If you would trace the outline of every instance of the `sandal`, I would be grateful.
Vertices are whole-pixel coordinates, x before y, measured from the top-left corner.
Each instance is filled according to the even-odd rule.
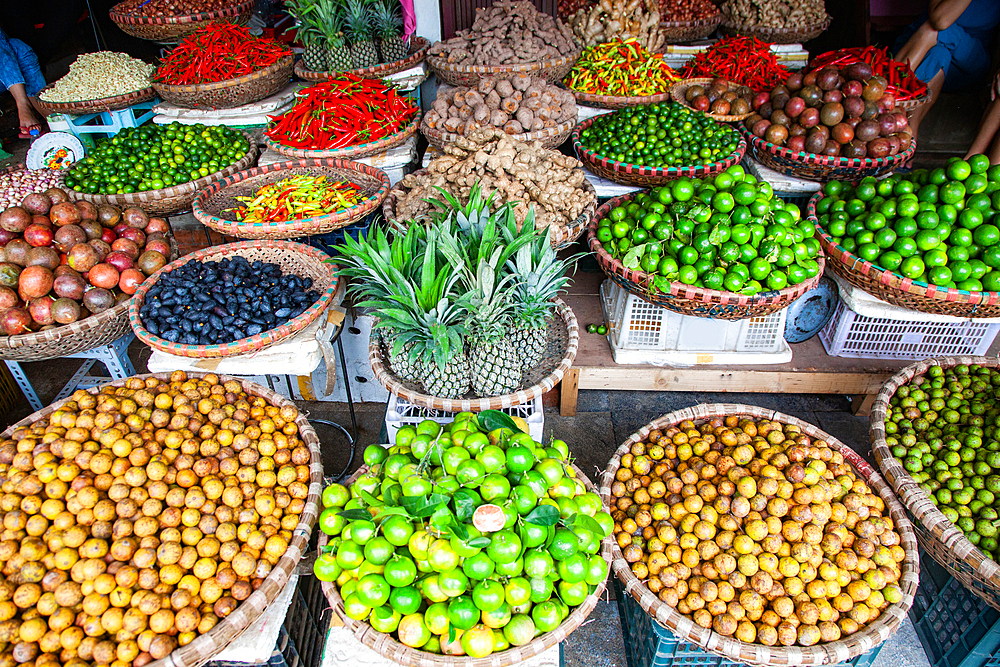
[[[40,137],[44,132],[41,125],[37,123],[27,127],[21,126],[19,129],[19,138],[24,139],[34,139]]]

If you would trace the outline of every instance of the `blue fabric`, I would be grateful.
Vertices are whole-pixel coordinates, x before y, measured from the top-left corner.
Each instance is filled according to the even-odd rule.
[[[10,38],[0,29],[0,83],[7,89],[16,84],[24,84],[28,96],[36,96],[45,87],[45,81],[37,57],[31,48],[21,40],[14,38]]]

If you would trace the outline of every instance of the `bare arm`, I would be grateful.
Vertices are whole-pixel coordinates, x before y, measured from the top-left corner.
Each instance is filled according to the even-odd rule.
[[[939,31],[944,30],[952,25],[963,13],[971,4],[971,0],[930,0],[928,11],[928,22],[935,30]]]

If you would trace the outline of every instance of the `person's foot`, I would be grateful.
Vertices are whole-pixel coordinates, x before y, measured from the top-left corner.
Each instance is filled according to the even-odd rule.
[[[41,134],[43,129],[41,122],[34,110],[30,105],[24,106],[18,105],[18,113],[20,130],[19,137],[27,139]]]

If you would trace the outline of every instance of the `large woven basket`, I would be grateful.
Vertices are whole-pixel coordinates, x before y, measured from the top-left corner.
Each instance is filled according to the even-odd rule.
[[[148,663],[150,667],[198,667],[206,663],[235,639],[261,615],[285,587],[303,555],[309,550],[310,533],[319,513],[323,479],[319,438],[304,414],[300,413],[295,421],[299,436],[310,452],[310,478],[305,506],[286,551],[259,587],[228,616],[220,621],[208,632],[200,635],[190,643],[175,650],[165,658]],[[248,394],[261,397],[277,407],[296,407],[293,402],[277,393],[243,378],[219,376],[220,382],[238,381]],[[25,426],[51,414],[72,399],[67,398],[44,408],[8,428],[0,437],[9,437],[17,428]],[[169,381],[170,372],[133,376],[142,379],[153,377]],[[202,378],[206,373],[187,371],[189,378]],[[110,382],[110,386],[119,387],[125,384],[127,378]],[[86,390],[93,394],[98,393],[102,387],[93,387]]]
[[[693,109],[688,102],[685,97],[687,90],[692,86],[696,85],[709,86],[715,79],[711,77],[685,79],[676,83],[671,90],[671,96],[674,101],[688,108]],[[706,112],[702,112],[708,116],[719,122],[736,122],[743,120],[751,115],[752,111],[742,114],[717,114]],[[746,87],[733,82],[727,82],[728,86],[728,90],[735,90]]]
[[[580,215],[568,225],[550,227],[550,242],[553,248],[557,250],[567,247],[576,241],[583,234],[594,215],[597,208],[597,197],[596,190],[590,182],[585,180],[582,187],[591,195],[591,200]],[[382,206],[383,214],[388,224],[393,228],[403,230],[407,221],[400,221],[396,213],[396,205],[399,197],[405,194],[406,189],[401,183],[397,183],[390,191]],[[427,174],[427,169],[421,169],[414,173],[415,177]]]
[[[569,137],[576,123],[575,119],[558,124],[553,127],[527,133],[514,134],[508,135],[513,139],[527,143],[539,141],[543,147],[553,149],[562,145]],[[421,124],[420,131],[427,139],[429,144],[442,151],[447,144],[454,143],[462,134],[452,133],[439,129],[427,127],[426,118]]]
[[[610,279],[628,292],[646,301],[680,314],[729,320],[737,320],[768,315],[788,306],[799,297],[817,285],[823,274],[824,260],[822,256],[816,257],[819,268],[816,276],[796,285],[790,285],[781,290],[762,292],[752,296],[726,291],[703,288],[678,282],[671,282],[669,292],[664,292],[654,287],[650,274],[626,268],[622,262],[607,252],[597,237],[599,222],[614,208],[633,199],[639,193],[633,192],[608,201],[600,207],[587,229],[587,242],[598,263]]]
[[[508,395],[491,397],[451,399],[426,395],[412,383],[404,382],[393,373],[387,363],[389,353],[378,339],[373,338],[369,345],[369,359],[374,375],[389,392],[413,404],[447,412],[479,412],[485,410],[497,410],[530,402],[555,387],[572,365],[578,350],[579,340],[579,326],[576,318],[569,306],[560,299],[556,299],[556,314],[548,326],[549,342],[542,360],[534,367],[526,372],[521,384],[528,385]]]
[[[295,148],[278,143],[265,135],[264,140],[266,147],[280,154],[294,158],[316,159],[329,158],[356,159],[386,152],[390,149],[403,143],[418,131],[422,114],[418,111],[407,125],[398,132],[376,141],[328,150]]]
[[[974,545],[956,525],[949,520],[892,454],[886,440],[885,424],[888,414],[889,402],[899,387],[924,374],[932,365],[947,368],[962,364],[977,364],[994,368],[1000,367],[999,359],[982,357],[940,357],[916,362],[902,369],[886,381],[878,394],[871,414],[870,437],[877,465],[914,521],[916,538],[921,547],[963,584],[995,609],[1000,609],[1000,565]]]
[[[154,80],[152,85],[158,95],[165,101],[181,107],[201,109],[225,109],[246,105],[268,97],[282,90],[291,80],[295,58],[291,52],[272,65],[243,76],[216,82],[184,85],[175,85]]]
[[[381,78],[410,69],[423,61],[429,48],[430,44],[426,38],[415,36],[410,39],[407,57],[400,60],[371,67],[336,72],[328,71],[314,71],[305,68],[301,59],[296,62],[294,71],[297,77],[303,80],[317,82],[326,80],[344,73],[354,74],[366,78]]]
[[[380,206],[388,193],[390,185],[389,178],[382,170],[357,162],[332,158],[321,160],[303,160],[274,163],[240,172],[215,183],[198,193],[192,205],[193,215],[206,226],[223,234],[245,239],[284,239],[328,233],[356,222]],[[362,200],[354,206],[325,215],[297,220],[278,221],[267,223],[248,223],[235,220],[233,209],[241,205],[235,198],[239,196],[252,196],[263,186],[301,174],[324,176],[333,181],[347,181],[358,186]]]
[[[818,223],[816,216],[816,205],[825,195],[820,191],[812,196],[807,207],[807,216],[815,223],[819,240],[824,252],[830,259],[827,265],[832,271],[852,285],[884,301],[909,309],[927,313],[964,318],[985,318],[1000,317],[1000,292],[969,291],[932,285],[907,278],[897,273],[881,268],[853,254],[834,242],[832,238]]]
[[[542,634],[523,646],[512,646],[508,650],[492,654],[484,658],[474,659],[467,656],[450,656],[431,653],[412,648],[395,640],[389,635],[376,631],[367,623],[358,621],[347,616],[343,601],[334,582],[322,582],[322,589],[334,611],[359,641],[394,663],[411,667],[508,667],[542,654],[553,646],[563,641],[586,620],[602,596],[607,584],[605,579],[587,597],[555,630]],[[588,491],[596,491],[594,485],[580,469],[572,463],[566,463],[576,476],[584,484]],[[368,470],[368,466],[363,466],[348,479],[348,486]],[[320,533],[319,544],[320,549],[330,541],[326,533]],[[602,551],[607,548],[611,538],[605,538],[602,542]],[[606,504],[602,509],[607,511]]]
[[[219,180],[250,167],[256,160],[258,147],[252,136],[242,133],[248,144],[246,154],[236,162],[213,174],[182,184],[156,190],[125,194],[103,195],[70,191],[71,196],[98,204],[111,204],[122,208],[137,207],[151,216],[165,216],[188,209],[199,190],[206,187]]]
[[[719,12],[709,18],[687,21],[660,21],[659,28],[667,44],[703,39],[712,34],[721,23],[723,19],[723,13]]]
[[[918,548],[913,526],[889,487],[872,467],[846,445],[812,425],[795,417],[759,407],[737,404],[703,404],[670,413],[653,421],[629,437],[613,456],[601,477],[601,494],[604,505],[609,504],[615,469],[619,467],[621,458],[634,443],[642,441],[653,429],[665,429],[686,420],[702,423],[715,417],[734,415],[766,419],[797,426],[807,435],[824,441],[833,449],[841,452],[852,467],[884,501],[899,533],[905,554],[899,583],[902,593],[901,601],[887,608],[876,621],[844,639],[808,647],[794,646],[768,646],[743,642],[702,627],[663,602],[635,577],[616,542],[612,540],[606,542],[603,553],[625,589],[654,620],[667,628],[681,641],[691,642],[708,651],[732,660],[753,665],[786,666],[838,664],[860,655],[885,641],[903,622],[912,603],[918,582]]]
[[[133,297],[128,313],[128,319],[137,337],[144,343],[155,350],[179,356],[199,358],[216,358],[238,355],[265,349],[290,337],[307,326],[327,309],[337,290],[339,279],[335,276],[336,266],[330,263],[330,257],[322,251],[303,244],[277,240],[257,240],[240,242],[210,247],[187,255],[163,267],[142,284]],[[163,274],[173,270],[192,260],[219,260],[234,256],[242,256],[251,262],[256,260],[277,263],[285,274],[292,273],[301,277],[311,277],[314,283],[312,288],[320,293],[321,297],[299,316],[282,325],[253,336],[222,344],[198,345],[173,343],[151,333],[143,326],[139,314],[146,294]]]
[[[924,94],[918,97],[907,100],[896,100],[896,109],[907,112],[915,111],[914,110],[929,103],[932,97],[932,93],[929,88]]]
[[[206,12],[193,15],[172,17],[154,16],[138,16],[124,13],[119,9],[121,4],[114,6],[109,12],[110,18],[124,33],[137,38],[155,41],[175,41],[213,22],[224,21],[243,25],[249,21],[255,2],[251,0],[243,0],[234,3],[230,6],[218,11]]]
[[[120,95],[96,99],[67,102],[48,102],[38,98],[37,103],[41,110],[46,116],[59,113],[78,115],[93,113],[98,113],[128,108],[136,104],[153,99],[157,96],[155,90],[151,86],[142,90]],[[52,88],[54,84],[50,84],[42,91]]]
[[[750,144],[750,152],[752,157],[766,166],[782,174],[808,180],[824,182],[830,180],[858,180],[867,176],[880,176],[902,165],[913,156],[916,146],[915,139],[906,151],[882,158],[854,158],[827,156],[804,152],[796,152],[761,139],[747,130],[741,124],[738,128]]]
[[[642,96],[619,96],[587,93],[568,88],[573,94],[578,105],[610,109],[619,109],[632,106],[638,106],[669,101],[671,97],[670,91],[658,94]]]
[[[486,66],[478,65],[464,65],[448,63],[446,57],[430,55],[426,56],[427,64],[442,82],[455,86],[476,86],[481,78],[520,73],[527,73],[543,77],[547,82],[555,83],[561,80],[567,75],[581,55],[582,50],[577,50],[573,55],[526,64]]]
[[[571,138],[577,156],[589,171],[601,177],[618,183],[642,187],[653,187],[683,177],[698,178],[719,173],[738,163],[746,152],[747,144],[742,136],[735,152],[719,161],[710,164],[662,168],[624,163],[602,156],[591,150],[584,148],[580,140],[580,133],[589,127],[597,117],[592,117],[582,122],[574,128]]]
[[[814,39],[824,32],[830,26],[831,18],[828,14],[824,20],[816,24],[792,28],[769,28],[736,24],[726,15],[721,22],[721,30],[725,33],[731,35],[745,35],[755,37],[765,42],[782,44],[801,43]]]

